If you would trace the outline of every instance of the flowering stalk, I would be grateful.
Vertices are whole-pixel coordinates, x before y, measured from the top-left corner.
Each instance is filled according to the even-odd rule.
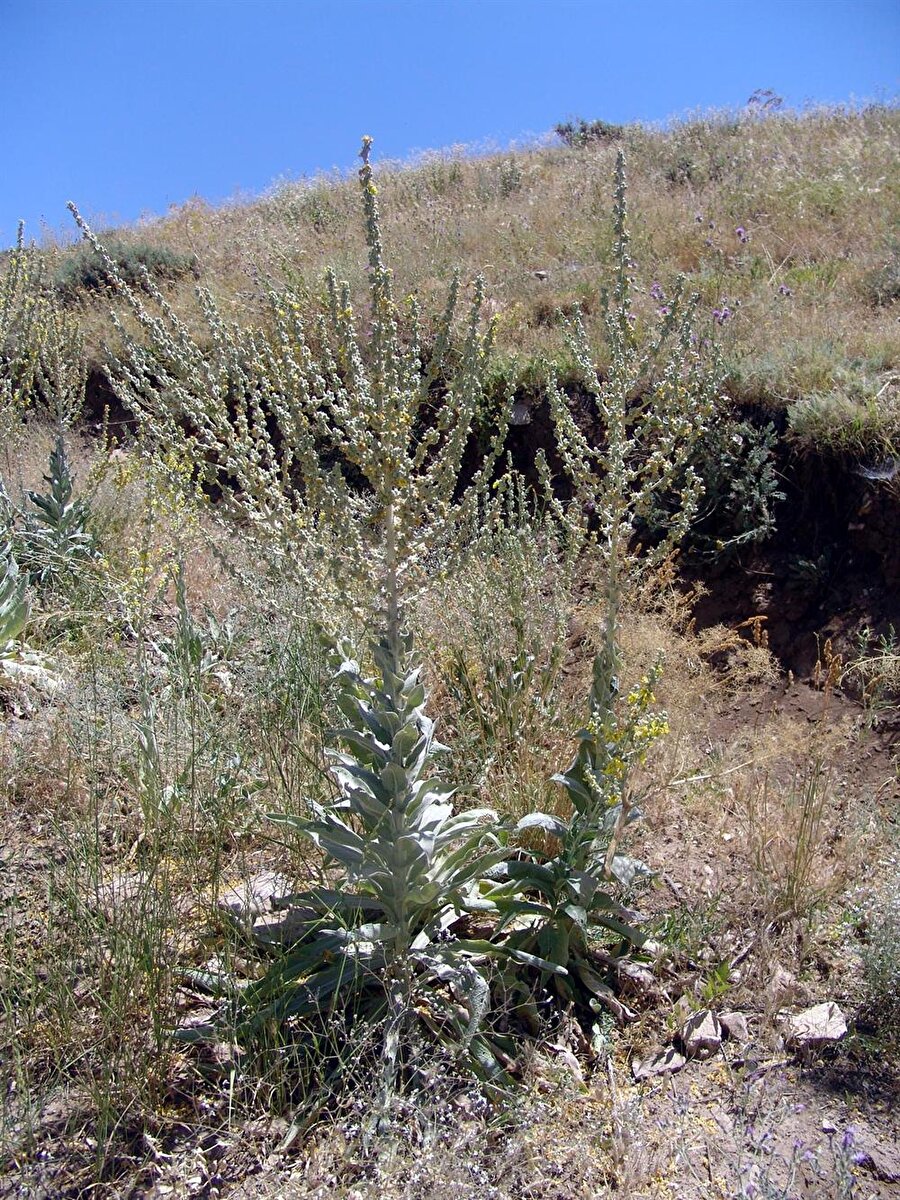
[[[565,790],[572,809],[569,818],[536,811],[520,820],[518,830],[540,829],[553,840],[555,854],[505,864],[498,883],[485,888],[485,897],[503,913],[501,927],[515,919],[529,924],[509,934],[509,943],[541,960],[543,977],[551,976],[562,997],[596,1013],[604,1005],[623,1021],[631,1015],[600,974],[616,967],[616,956],[597,949],[594,939],[603,929],[626,943],[639,944],[643,940],[610,890],[610,884],[628,885],[647,868],[618,851],[623,830],[640,815],[631,790],[631,774],[668,727],[665,713],[653,710],[660,663],[625,697],[620,694],[621,656],[620,619],[625,587],[639,558],[635,534],[658,494],[677,494],[676,512],[664,536],[640,556],[642,566],[658,564],[680,541],[696,508],[702,486],[688,459],[711,414],[717,380],[703,369],[691,338],[695,300],[684,302],[682,284],[658,311],[659,325],[649,340],[638,340],[631,305],[633,263],[629,253],[624,155],[619,151],[615,179],[615,266],[612,297],[604,296],[605,328],[611,360],[606,378],[600,381],[579,313],[568,324],[568,343],[586,393],[593,399],[602,434],[591,443],[575,419],[555,377],[547,383],[558,448],[574,494],[567,508],[552,497],[548,465],[541,463],[552,511],[567,534],[570,560],[585,546],[593,546],[601,564],[604,624],[594,664],[587,725],[578,733],[578,749],[567,770],[553,777]]]
[[[555,377],[548,378],[548,394],[564,468],[572,483],[575,498],[562,516],[577,545],[593,544],[600,554],[606,612],[604,650],[612,681],[619,674],[618,623],[624,586],[636,562],[651,568],[663,560],[684,536],[700,500],[701,482],[688,461],[712,414],[720,377],[702,362],[692,337],[697,297],[684,300],[682,279],[677,282],[672,298],[658,313],[658,324],[649,337],[638,339],[632,307],[632,272],[635,265],[630,257],[624,153],[617,155],[614,210],[615,270],[612,298],[604,294],[604,324],[610,364],[604,380],[598,375],[580,313],[567,322],[567,340],[582,385],[594,402],[601,433],[591,444],[576,421]],[[638,526],[650,511],[655,497],[678,489],[674,510],[664,537],[638,554],[635,539]]]
[[[140,340],[115,319],[123,349],[110,363],[118,391],[137,415],[149,443],[160,448],[182,444],[196,487],[219,496],[218,509],[237,517],[264,543],[295,559],[300,546],[319,557],[330,534],[328,565],[343,594],[362,589],[387,625],[391,643],[397,645],[402,623],[402,597],[411,595],[424,579],[424,558],[453,546],[459,527],[469,520],[486,494],[505,439],[508,418],[502,408],[495,413],[491,444],[483,464],[461,496],[458,487],[463,457],[485,390],[487,364],[493,342],[493,324],[482,332],[483,282],[477,278],[461,340],[456,335],[460,280],[453,278],[444,312],[437,319],[431,356],[423,351],[418,307],[411,298],[407,336],[402,339],[391,271],[385,266],[376,186],[369,160],[371,138],[364,138],[359,176],[369,262],[368,336],[360,337],[347,285],[329,271],[325,281],[327,304],[309,325],[301,295],[293,288],[269,289],[270,329],[251,329],[226,322],[208,291],[196,290],[208,335],[201,345],[146,273],[142,283],[152,307],[121,276],[115,263],[71,204],[74,217],[138,322]]]

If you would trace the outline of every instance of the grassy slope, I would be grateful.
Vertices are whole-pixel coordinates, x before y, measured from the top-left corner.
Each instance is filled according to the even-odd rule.
[[[702,321],[723,346],[733,397],[778,409],[789,406],[800,437],[856,450],[855,430],[870,449],[896,436],[898,419],[898,345],[896,309],[886,302],[900,291],[900,171],[900,112],[877,107],[858,112],[813,111],[802,116],[712,118],[685,123],[664,134],[630,126],[625,132],[634,243],[646,311],[657,303],[648,293],[655,280],[667,289],[681,272],[700,296]],[[450,152],[434,155],[413,166],[379,167],[386,243],[401,293],[416,291],[427,310],[438,305],[455,267],[467,278],[483,272],[494,309],[500,315],[498,352],[512,375],[528,381],[539,356],[560,357],[555,311],[580,301],[595,332],[609,255],[613,145],[576,150],[558,147],[475,157]],[[258,280],[285,275],[316,292],[323,269],[331,263],[360,296],[364,258],[354,182],[325,179],[285,185],[259,201],[213,209],[195,202],[150,225],[115,232],[116,239],[161,245],[179,254],[197,256],[203,281],[239,319],[252,320],[260,298]],[[109,332],[105,303],[88,306],[84,318],[96,351]],[[189,307],[193,278],[173,287],[175,305]],[[734,315],[720,327],[712,314],[725,305]]]

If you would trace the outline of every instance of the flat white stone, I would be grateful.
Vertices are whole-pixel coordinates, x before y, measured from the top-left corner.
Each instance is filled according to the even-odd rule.
[[[657,1076],[674,1073],[682,1069],[686,1064],[686,1058],[674,1048],[670,1047],[664,1050],[657,1052],[642,1060],[633,1060],[632,1065],[632,1072],[635,1079],[639,1081]]]
[[[785,1044],[790,1048],[814,1047],[841,1040],[847,1033],[846,1021],[842,1012],[835,1002],[824,1002],[787,1018],[785,1024]]]
[[[727,1037],[741,1044],[746,1044],[749,1040],[749,1034],[746,1016],[742,1012],[730,1011],[720,1014],[720,1022]]]
[[[274,900],[290,894],[292,890],[290,882],[284,875],[274,871],[264,871],[241,883],[226,888],[219,896],[219,906],[229,910],[239,919],[249,920],[272,910]]]

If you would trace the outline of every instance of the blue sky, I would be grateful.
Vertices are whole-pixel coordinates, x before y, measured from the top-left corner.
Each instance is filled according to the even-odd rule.
[[[376,156],[403,157],[418,149],[488,141],[503,144],[545,132],[567,116],[656,122],[697,109],[739,107],[758,88],[771,88],[790,104],[896,98],[900,93],[900,2],[894,0],[405,0],[0,0],[0,246],[12,243],[20,216],[31,236],[66,227],[65,201],[72,198],[95,220],[130,221],[199,195],[213,201],[262,191],[279,179],[352,166],[362,133],[374,135]]]

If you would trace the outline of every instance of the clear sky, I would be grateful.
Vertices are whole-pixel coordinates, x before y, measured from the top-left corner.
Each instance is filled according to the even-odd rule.
[[[130,221],[199,195],[211,201],[260,192],[279,179],[352,166],[362,133],[375,136],[375,156],[404,157],[418,149],[488,141],[501,144],[546,132],[566,117],[658,121],[699,109],[742,106],[755,89],[771,88],[789,104],[896,99],[900,93],[900,0],[480,0],[0,0],[0,246],[12,243],[20,216],[32,236],[66,226],[65,201],[73,199],[95,220]]]

